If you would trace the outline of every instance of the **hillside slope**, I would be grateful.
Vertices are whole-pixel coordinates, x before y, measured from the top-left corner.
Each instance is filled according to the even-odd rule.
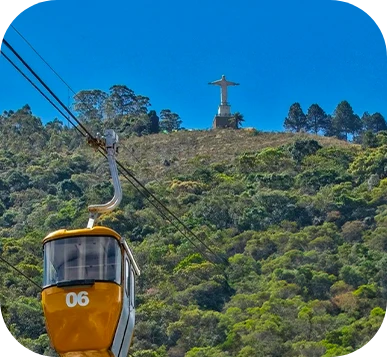
[[[180,131],[167,134],[163,133],[139,137],[121,138],[120,158],[136,169],[136,173],[143,175],[144,180],[165,175],[169,173],[174,174],[189,169],[192,160],[200,160],[209,164],[216,162],[226,162],[233,163],[240,154],[261,150],[267,147],[277,147],[289,144],[298,139],[315,139],[324,147],[332,146],[360,150],[360,146],[330,137],[326,137],[303,133],[290,133],[280,132],[276,133],[260,132],[252,128],[236,130],[224,129],[225,130]]]
[[[180,132],[121,139],[122,146],[119,157],[151,191],[214,251],[228,261],[227,265],[211,263],[212,253],[202,254],[135,189],[122,178],[124,198],[118,210],[101,218],[101,222],[125,236],[134,250],[142,271],[137,290],[137,323],[131,355],[135,357],[321,357],[341,356],[360,348],[372,338],[382,323],[387,293],[387,214],[387,146],[381,140],[378,147],[366,149],[341,141],[303,134],[259,133],[251,130]],[[71,130],[63,127],[45,127],[25,115],[24,123],[19,116],[17,127],[10,118],[0,129],[0,233],[0,254],[40,285],[42,274],[41,239],[49,232],[60,228],[85,227],[87,220],[87,204],[106,201],[113,195],[106,163]],[[0,263],[0,301],[4,318],[13,335],[27,347],[39,353],[53,355],[46,335],[39,297],[39,289]]]

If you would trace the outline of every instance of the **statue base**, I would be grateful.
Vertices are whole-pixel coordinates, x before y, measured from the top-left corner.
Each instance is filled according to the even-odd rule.
[[[212,128],[214,129],[227,128],[237,129],[236,121],[234,116],[230,114],[230,115],[225,116],[223,115],[215,115],[213,122]]]

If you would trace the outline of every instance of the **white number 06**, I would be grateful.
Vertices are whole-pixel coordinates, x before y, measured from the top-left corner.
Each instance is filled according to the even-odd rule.
[[[76,306],[77,305],[79,305],[83,307],[88,305],[89,303],[88,292],[84,291],[82,291],[77,294],[75,292],[71,292],[66,295],[66,303],[68,307],[72,308]]]

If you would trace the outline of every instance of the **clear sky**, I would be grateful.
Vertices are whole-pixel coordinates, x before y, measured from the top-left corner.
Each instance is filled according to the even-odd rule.
[[[156,1],[92,0],[56,0],[35,5],[20,15],[13,24],[68,83],[76,91],[87,89],[100,89],[106,91],[114,84],[124,84],[139,94],[149,96],[154,110],[169,109],[179,114],[186,128],[210,128],[220,100],[219,88],[206,83],[219,79],[223,73],[231,81],[239,82],[241,86],[229,88],[229,100],[232,110],[241,112],[245,118],[244,126],[267,131],[281,131],[290,105],[299,101],[305,113],[311,104],[317,103],[330,115],[341,100],[348,100],[357,114],[381,112],[387,120],[387,65],[386,46],[379,28],[367,14],[350,4],[328,0],[289,0],[271,1],[199,0],[190,2],[173,0]],[[1,56],[0,61],[0,111],[19,108],[28,103],[34,114],[46,122],[60,116]],[[10,27],[5,37],[67,104],[69,95],[68,90],[41,61]]]

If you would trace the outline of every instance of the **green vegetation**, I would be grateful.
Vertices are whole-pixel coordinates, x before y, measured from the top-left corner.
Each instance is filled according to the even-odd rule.
[[[84,126],[95,132],[102,132],[103,127],[115,128],[116,131],[122,133],[126,136],[135,135],[139,136],[157,133],[161,131],[165,131],[169,132],[180,128],[182,122],[179,115],[173,112],[169,109],[164,109],[160,111],[160,118],[154,110],[148,111],[149,106],[151,106],[150,99],[145,96],[136,94],[133,90],[124,85],[113,85],[108,93],[98,90],[83,90],[77,93],[74,98],[74,109],[78,113],[78,117]]]
[[[347,354],[363,346],[375,335],[383,320],[387,294],[387,174],[386,170],[387,144],[385,132],[374,132],[371,146],[363,147],[332,138],[290,133],[261,133],[255,130],[185,131],[128,137],[131,126],[125,126],[125,120],[134,114],[128,106],[122,117],[112,115],[121,131],[119,159],[143,181],[147,187],[208,245],[229,262],[228,266],[214,265],[205,258],[133,188],[123,179],[124,200],[116,211],[101,218],[101,223],[114,229],[127,238],[134,250],[142,272],[137,289],[137,322],[131,354],[135,357],[329,357]],[[87,205],[110,199],[112,194],[107,163],[85,143],[76,131],[55,120],[45,125],[26,106],[15,112],[6,112],[0,118],[0,254],[40,285],[42,277],[41,239],[49,232],[61,228],[85,227],[87,220]],[[0,302],[4,318],[12,334],[27,347],[38,353],[53,355],[45,330],[38,288],[0,263]],[[146,106],[147,100],[121,88],[113,88],[111,94],[95,93],[96,104],[107,101],[109,110],[116,110],[118,101],[114,101],[120,91]],[[156,113],[148,112],[149,126],[155,132],[172,128],[155,120]],[[179,118],[166,109],[160,117],[180,126]],[[321,111],[315,106],[307,118],[320,117]],[[103,120],[103,113],[98,125],[112,124]],[[312,131],[321,130],[316,121]],[[376,126],[369,120],[369,128]]]
[[[373,147],[377,146],[375,136],[376,133],[387,130],[387,123],[383,116],[379,113],[370,114],[366,112],[360,117],[354,113],[350,104],[344,100],[338,104],[334,111],[333,115],[327,115],[323,109],[317,104],[313,104],[309,107],[306,116],[298,102],[291,105],[287,116],[284,121],[284,127],[287,131],[298,132],[310,132],[316,134],[323,134],[329,137],[335,137],[346,141],[351,137],[355,143],[361,143],[367,147]]]

